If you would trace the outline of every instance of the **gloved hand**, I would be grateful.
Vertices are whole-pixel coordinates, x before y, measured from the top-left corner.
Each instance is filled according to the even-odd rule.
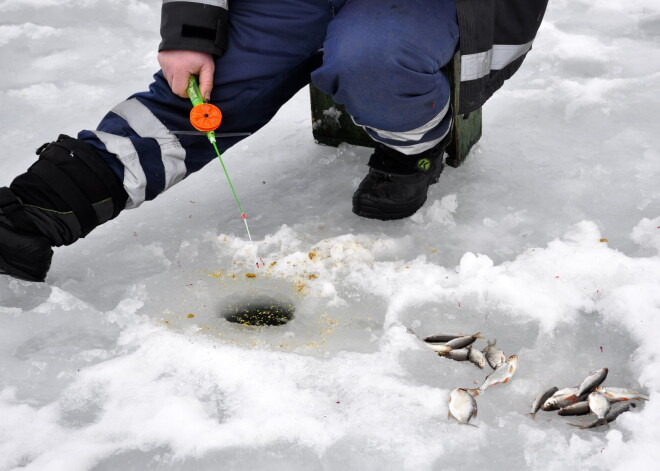
[[[173,92],[177,95],[183,98],[188,98],[187,91],[189,75],[199,75],[199,86],[202,96],[206,101],[210,100],[213,82],[215,63],[212,55],[207,53],[187,50],[164,50],[158,53],[158,61],[163,71],[165,77]]]

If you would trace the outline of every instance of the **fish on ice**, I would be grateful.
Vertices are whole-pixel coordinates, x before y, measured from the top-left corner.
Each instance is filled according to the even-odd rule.
[[[640,392],[633,390],[624,388],[612,387],[603,387],[599,386],[594,389],[606,397],[611,402],[615,402],[635,400],[648,400],[649,396]]]
[[[628,401],[623,402],[617,402],[611,405],[609,412],[605,415],[604,420],[597,418],[591,422],[586,425],[575,424],[569,423],[569,425],[577,427],[581,429],[588,429],[597,427],[603,423],[610,423],[614,421],[620,415],[625,412],[629,411],[631,409],[636,407],[635,403]]]
[[[568,406],[562,408],[558,410],[558,415],[563,416],[576,416],[589,414],[591,412],[588,401],[580,401]]]
[[[464,336],[464,334],[451,334],[441,333],[425,337],[423,340],[428,343],[445,343],[454,339]]]
[[[445,343],[461,337],[470,337],[463,333],[457,334],[440,333],[425,337],[423,340],[428,343]],[[477,338],[482,338],[480,333],[476,333],[471,336]]]
[[[602,368],[598,370],[589,374],[582,382],[579,387],[576,395],[579,396],[587,395],[593,391],[597,387],[606,379],[608,372],[608,368]]]
[[[452,349],[445,353],[435,352],[444,357],[457,361],[469,361],[477,366],[482,369],[484,368],[486,362],[482,352],[474,348],[470,345],[466,346],[468,347],[457,349]],[[449,346],[444,344],[443,344],[445,346]]]
[[[557,391],[548,399],[545,402],[542,406],[541,409],[545,411],[551,411],[560,409],[579,402],[579,398],[577,394],[578,388],[564,388]]]
[[[534,419],[538,411],[550,397],[551,397],[558,391],[558,387],[553,387],[549,389],[538,394],[534,401],[533,401],[529,415]]]
[[[506,357],[503,351],[495,347],[497,340],[492,341],[488,340],[486,346],[483,351],[485,357],[489,365],[493,370],[497,369],[500,365],[506,361]]]
[[[456,361],[467,361],[469,358],[469,353],[468,348],[462,348],[460,349],[453,349],[448,352],[442,355],[445,357]]]
[[[514,374],[517,367],[518,361],[517,355],[512,355],[486,378],[481,386],[478,388],[468,389],[475,397],[490,387],[502,383],[507,383]]]
[[[447,342],[446,341],[446,345],[450,346],[455,349],[463,348],[468,346],[475,342],[478,338],[482,338],[479,332],[474,334],[469,336],[458,337]]]
[[[472,418],[477,416],[478,410],[475,398],[463,388],[456,388],[450,393],[449,404],[448,418],[453,418],[458,421],[459,424],[474,425],[469,423]]]
[[[591,411],[600,421],[599,425],[601,424],[605,424],[606,422],[605,418],[611,407],[610,403],[606,397],[598,392],[594,391],[589,394],[588,399],[588,404]]]
[[[485,356],[482,351],[475,348],[471,345],[467,346],[468,354],[468,360],[475,365],[482,369],[485,367],[486,361]]]
[[[428,344],[429,347],[439,355],[445,355],[452,351],[453,349],[452,347],[444,344]]]

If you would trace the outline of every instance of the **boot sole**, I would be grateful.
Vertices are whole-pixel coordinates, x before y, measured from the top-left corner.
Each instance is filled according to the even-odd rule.
[[[353,213],[359,216],[371,219],[376,219],[385,221],[403,219],[412,216],[423,206],[427,199],[426,195],[423,199],[404,203],[396,203],[390,202],[385,206],[382,201],[377,202],[367,198],[353,198]]]

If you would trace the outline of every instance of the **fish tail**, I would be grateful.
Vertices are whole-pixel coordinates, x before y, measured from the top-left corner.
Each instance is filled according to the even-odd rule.
[[[474,334],[471,336],[477,339],[483,339],[483,335],[482,337],[481,332],[478,332]]]
[[[536,416],[536,412],[532,413],[529,413],[525,415],[529,415],[533,421],[534,419],[535,421]]]
[[[473,397],[477,397],[480,393],[480,392],[479,388],[469,388],[471,389],[466,389],[467,392],[470,393]]]

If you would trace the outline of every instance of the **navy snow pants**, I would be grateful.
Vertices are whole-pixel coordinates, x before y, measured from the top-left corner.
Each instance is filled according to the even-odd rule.
[[[416,154],[434,146],[448,133],[451,122],[449,81],[440,70],[452,58],[458,43],[458,28],[454,0],[251,0],[232,0],[230,4],[228,49],[217,59],[211,103],[221,107],[224,121],[219,131],[224,133],[245,132],[254,133],[269,121],[281,106],[310,81],[344,105],[357,124],[364,126],[371,137],[406,154]],[[121,179],[129,196],[127,208],[139,206],[201,168],[215,158],[204,135],[180,135],[171,132],[193,130],[189,122],[190,102],[173,94],[162,73],[158,72],[148,91],[134,95],[117,106],[103,118],[96,131],[82,131],[78,137],[94,146]],[[242,138],[218,138],[219,149],[222,153]]]

